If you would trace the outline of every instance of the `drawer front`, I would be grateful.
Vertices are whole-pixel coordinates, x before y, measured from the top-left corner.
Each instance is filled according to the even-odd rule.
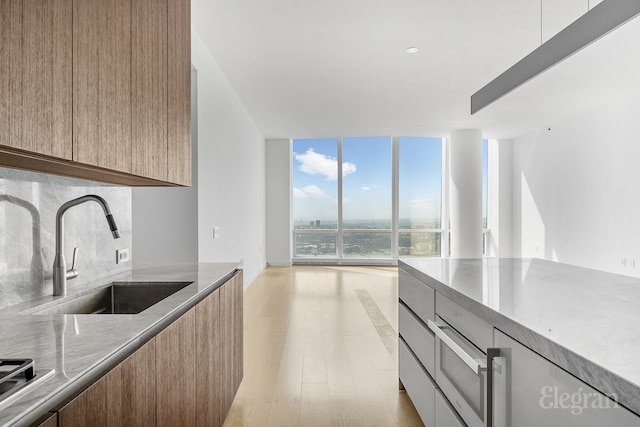
[[[469,311],[437,292],[436,297],[436,313],[476,346],[484,351],[493,346],[493,326]]]
[[[434,335],[428,327],[418,319],[416,315],[409,310],[401,301],[398,306],[399,322],[399,333],[406,342],[416,356],[432,377],[435,377],[435,339]]]
[[[409,348],[403,340],[399,338],[399,376],[413,404],[425,425],[430,427],[435,425],[435,410],[434,401],[436,389],[432,380],[422,366],[411,352]]]
[[[518,426],[523,427],[545,426],[550,427],[603,427],[640,427],[640,418],[580,380],[498,330],[495,330],[495,341],[504,356],[497,359],[500,363],[494,374],[494,400],[496,412],[496,427]]]
[[[469,427],[481,427],[485,426],[486,410],[486,400],[487,380],[485,372],[478,373],[473,371],[447,343],[437,336],[436,341],[436,383],[456,411]],[[470,342],[451,328],[440,318],[436,316],[437,324],[443,326],[442,333],[447,337],[467,355],[475,360],[486,360],[486,356],[481,352]]]
[[[399,297],[422,321],[426,323],[428,319],[434,320],[435,315],[435,291],[430,287],[404,271],[399,269]]]
[[[435,398],[435,416],[436,420],[435,425],[437,427],[467,427],[459,417],[446,399],[438,389]],[[430,427],[427,423],[426,427]]]

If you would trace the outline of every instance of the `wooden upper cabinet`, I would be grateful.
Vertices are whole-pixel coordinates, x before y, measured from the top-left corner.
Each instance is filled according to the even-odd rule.
[[[133,173],[164,181],[168,180],[168,149],[167,138],[168,106],[167,101],[168,97],[167,28],[168,0],[133,0],[132,54],[133,103],[132,107],[133,119]]]
[[[73,121],[74,161],[123,172],[131,173],[131,141],[132,137],[131,114],[131,0],[75,0],[74,8],[73,113]]]
[[[168,142],[168,181],[183,185],[191,185],[191,77],[190,0],[169,0],[168,5]]]
[[[0,130],[0,145],[65,159],[72,159],[72,30],[73,8],[72,0],[1,0],[0,5]]]
[[[137,0],[133,2],[132,51],[132,74],[133,174],[183,185],[191,185],[191,108],[190,5],[190,0]]]
[[[190,28],[190,0],[0,0],[0,150],[0,165],[128,185],[191,185],[190,97],[191,93]]]

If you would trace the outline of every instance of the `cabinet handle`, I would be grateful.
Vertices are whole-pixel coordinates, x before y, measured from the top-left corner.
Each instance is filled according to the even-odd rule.
[[[446,327],[428,319],[427,325],[442,342],[448,347],[478,376],[487,369],[486,362],[481,359],[475,359],[461,348],[456,342],[441,330]]]
[[[494,368],[493,363],[495,357],[501,357],[501,352],[499,348],[488,348],[486,353],[487,357],[487,361],[486,363],[487,367],[486,386],[486,396],[485,400],[486,404],[485,423],[487,427],[493,427],[493,386],[494,374],[493,376]]]

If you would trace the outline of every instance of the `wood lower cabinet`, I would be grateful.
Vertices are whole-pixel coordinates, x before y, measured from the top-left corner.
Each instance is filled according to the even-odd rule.
[[[191,309],[177,320],[156,336],[156,379],[158,392],[157,397],[157,426],[194,426],[196,421],[196,367],[195,348],[195,309]]]
[[[222,388],[221,395],[221,419],[225,420],[243,376],[243,331],[242,327],[243,297],[243,281],[241,271],[220,288],[220,322],[222,345],[222,361],[221,384]]]
[[[57,427],[58,425],[58,414],[55,412],[50,412],[48,413],[43,416],[38,420],[32,424],[31,423],[31,427]]]
[[[58,411],[58,427],[86,426],[222,426],[242,379],[243,367],[243,333],[242,310],[243,288],[242,271],[238,271],[229,280],[176,320]]]
[[[155,339],[152,339],[62,408],[59,412],[58,427],[85,426],[129,426],[133,427],[156,426],[156,375],[155,368],[156,352]]]
[[[72,10],[73,0],[1,0],[0,5],[0,130],[0,145],[63,159],[72,159]]]
[[[107,383],[107,395],[108,425],[113,426],[117,425],[135,427],[156,426],[156,343],[155,338],[148,342],[112,370],[105,376]]]
[[[222,356],[220,343],[221,339],[220,316],[220,290],[218,289],[196,306],[196,356],[198,373],[196,377],[197,415],[196,426],[221,426],[224,419],[221,415],[221,398],[222,386],[221,382]]]
[[[88,427],[109,427],[108,421],[107,398],[108,390],[106,377],[102,377],[61,409],[58,415],[58,425],[61,427],[83,426]]]

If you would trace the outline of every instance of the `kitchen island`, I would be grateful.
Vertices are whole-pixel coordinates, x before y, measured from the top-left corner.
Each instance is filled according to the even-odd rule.
[[[434,290],[439,300],[448,299],[495,329],[496,333],[505,334],[603,394],[614,398],[622,406],[640,415],[640,366],[637,362],[637,356],[640,352],[640,309],[640,279],[538,259],[435,259],[404,259],[399,262],[402,289],[402,272]]]
[[[69,294],[78,294],[115,282],[193,282],[191,284],[138,314],[31,314],[34,310],[55,305],[65,299],[60,297],[42,297],[26,303],[0,310],[0,358],[29,358],[34,360],[37,372],[41,370],[55,370],[54,375],[42,381],[6,405],[0,404],[0,426],[17,425],[28,425],[50,411],[56,411],[80,392],[88,387],[137,350],[233,278],[239,277],[240,294],[242,289],[241,272],[237,263],[200,263],[141,268],[69,289]]]

